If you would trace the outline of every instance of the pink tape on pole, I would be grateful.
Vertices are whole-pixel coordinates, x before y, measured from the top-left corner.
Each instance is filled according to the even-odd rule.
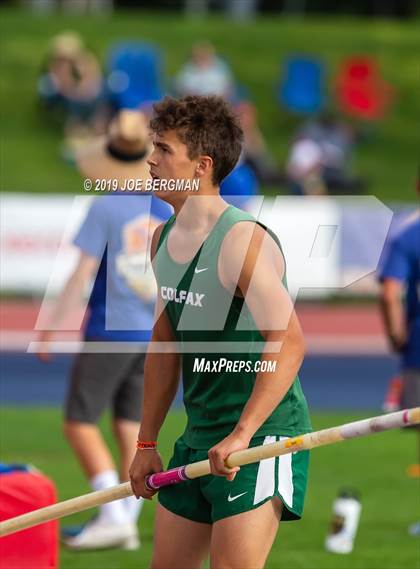
[[[185,472],[186,468],[185,466],[181,466],[164,472],[154,474],[147,476],[145,482],[146,486],[150,489],[156,490],[161,487],[169,485],[178,483],[183,481],[188,480],[188,478]]]

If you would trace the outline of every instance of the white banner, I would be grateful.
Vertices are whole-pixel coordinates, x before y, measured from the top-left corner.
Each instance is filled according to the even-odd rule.
[[[257,196],[250,201],[248,208],[256,218],[271,229],[279,238],[286,258],[288,286],[293,298],[300,297],[324,298],[334,294],[346,294],[375,293],[375,271],[392,218],[392,211],[374,197],[368,196],[362,198],[304,197],[283,197],[272,198]],[[1,257],[0,290],[11,292],[22,292],[44,296],[48,289],[48,297],[55,294],[61,289],[73,268],[77,257],[77,250],[70,244],[93,199],[90,195],[72,196],[29,194],[2,194],[1,201],[0,253]],[[360,287],[364,281],[369,287]]]
[[[1,222],[0,227],[0,290],[11,292],[21,292],[40,295],[44,295],[51,275],[56,275],[54,282],[50,283],[52,293],[60,290],[74,267],[77,257],[77,249],[71,245],[72,239],[86,213],[92,198],[85,195],[75,200],[74,196],[27,194],[2,194],[0,201]],[[58,264],[53,272],[56,260]],[[60,255],[57,254],[60,248]]]

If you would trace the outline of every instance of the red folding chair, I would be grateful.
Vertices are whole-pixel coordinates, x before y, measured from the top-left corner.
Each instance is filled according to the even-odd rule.
[[[382,119],[386,114],[389,108],[393,98],[393,88],[381,77],[378,63],[373,57],[365,56],[354,56],[343,61],[336,80],[335,89],[338,104],[342,112],[359,119],[373,121]]]

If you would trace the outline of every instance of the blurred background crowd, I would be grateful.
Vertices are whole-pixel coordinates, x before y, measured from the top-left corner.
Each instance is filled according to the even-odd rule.
[[[414,39],[410,31],[404,41],[407,48],[388,38],[397,37],[382,24],[376,23],[373,16],[392,15],[409,20],[416,4],[408,2],[348,2],[348,11],[372,16],[361,27],[352,22],[343,34],[332,24],[324,35],[323,25],[310,22],[312,14],[340,12],[333,2],[297,1],[272,2],[251,0],[223,1],[123,2],[76,0],[58,2],[42,0],[8,3],[26,7],[28,19],[40,18],[37,36],[25,35],[25,29],[11,23],[14,31],[4,29],[8,50],[4,78],[10,109],[6,114],[5,132],[11,134],[10,147],[6,149],[4,181],[7,191],[75,191],[75,176],[56,162],[57,152],[44,155],[61,137],[60,154],[67,162],[72,163],[75,150],[93,136],[104,133],[112,117],[122,108],[139,109],[149,115],[153,103],[166,94],[213,93],[224,96],[236,109],[245,132],[243,163],[254,192],[300,195],[372,193],[386,199],[402,194],[410,196],[415,168],[408,165],[413,152],[407,147],[397,174],[388,161],[394,150],[395,138],[414,137],[414,94],[409,91],[413,78],[409,76],[409,45]],[[32,157],[27,163],[35,176],[29,177],[17,168],[18,160],[13,144],[18,138]],[[137,17],[136,8],[162,8],[159,18]],[[126,21],[120,8],[133,10]],[[18,118],[21,127],[11,125],[12,117]],[[21,89],[12,88],[10,82],[15,80]],[[256,19],[262,15],[265,19],[262,25]],[[214,26],[210,18],[220,18]],[[278,19],[270,22],[270,13]]]
[[[339,61],[338,68],[327,81],[327,65],[322,57],[303,53],[291,53],[281,60],[278,75],[270,78],[273,101],[282,112],[296,119],[295,129],[287,143],[287,152],[283,159],[273,156],[260,125],[258,108],[247,84],[238,80],[228,58],[209,41],[198,41],[191,46],[187,58],[172,77],[165,73],[164,59],[166,55],[159,44],[145,41],[124,41],[109,45],[103,61],[87,46],[84,38],[75,31],[65,31],[51,38],[43,63],[37,89],[40,104],[51,122],[63,129],[64,139],[62,150],[63,158],[72,161],[74,150],[104,132],[113,116],[123,109],[138,109],[150,117],[153,104],[167,94],[178,96],[193,94],[222,96],[232,105],[239,117],[245,136],[242,162],[246,166],[253,194],[259,186],[273,186],[296,195],[346,194],[362,193],[367,183],[352,171],[352,157],[354,149],[365,137],[368,141],[375,124],[386,118],[391,106],[394,90],[381,75],[380,61],[372,54],[352,54]]]

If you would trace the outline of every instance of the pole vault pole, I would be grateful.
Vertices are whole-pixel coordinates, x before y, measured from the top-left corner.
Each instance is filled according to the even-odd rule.
[[[311,449],[341,441],[360,437],[393,429],[420,424],[420,407],[418,407],[353,422],[287,439],[283,441],[234,452],[224,461],[228,467],[240,466],[266,459],[298,451]],[[111,501],[131,496],[133,493],[130,482],[127,482],[111,488],[83,495],[4,521],[0,523],[0,537],[8,535],[31,527],[104,504]],[[153,490],[161,487],[210,474],[210,465],[208,460],[186,465],[163,472],[150,475],[146,478],[146,485]]]

